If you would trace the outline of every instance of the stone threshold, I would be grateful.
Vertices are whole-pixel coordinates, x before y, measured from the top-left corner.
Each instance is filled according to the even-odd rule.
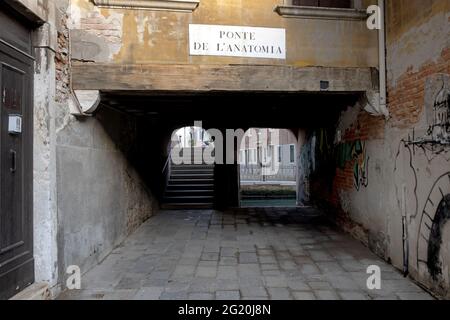
[[[40,300],[51,300],[51,296],[52,296],[51,292],[47,283],[34,283],[10,299],[11,300],[26,300],[24,301],[31,300],[31,301],[35,300],[39,301]]]
[[[306,6],[279,5],[275,7],[274,11],[280,15],[287,18],[319,19],[342,20],[363,20],[367,19],[368,15],[365,11],[361,10],[354,9],[338,8],[329,8]]]
[[[94,4],[100,7],[127,9],[155,10],[160,10],[180,12],[192,12],[199,6],[200,0],[93,0]]]

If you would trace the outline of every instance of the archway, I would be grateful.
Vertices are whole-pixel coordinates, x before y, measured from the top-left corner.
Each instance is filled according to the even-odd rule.
[[[162,200],[164,208],[190,208],[199,209],[212,208],[214,204],[215,192],[214,168],[215,156],[215,144],[212,136],[204,129],[200,126],[193,126],[178,128],[172,132],[171,139],[168,145],[168,156],[162,173],[165,180]]]

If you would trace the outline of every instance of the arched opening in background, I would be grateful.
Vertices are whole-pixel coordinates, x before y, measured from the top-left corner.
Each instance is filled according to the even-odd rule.
[[[284,129],[258,128],[252,128],[247,130],[240,145],[238,159],[240,166],[240,191],[241,207],[295,207],[297,202],[297,173],[298,169],[297,158],[297,140],[294,134],[290,130]]]
[[[215,158],[215,148],[213,138],[205,129],[195,126],[190,126],[177,129],[172,132],[171,140],[169,144],[168,157],[163,170],[164,186],[162,201],[164,208],[177,209],[185,208],[200,209],[212,208],[214,206],[215,192],[215,168],[214,164]]]
[[[172,135],[172,146],[174,142],[183,148],[203,148],[209,145],[214,143],[211,137],[206,130],[200,127],[192,126],[185,126],[187,127],[180,128],[175,130]]]
[[[172,134],[168,152],[170,156],[169,159],[174,164],[183,164],[187,165],[200,164],[213,164],[215,159],[215,147],[214,138],[204,128],[197,126],[187,126],[174,130]]]

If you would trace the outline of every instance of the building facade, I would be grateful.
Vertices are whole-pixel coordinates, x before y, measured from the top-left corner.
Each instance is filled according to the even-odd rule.
[[[296,149],[297,141],[294,134],[290,131],[285,129],[265,129],[258,128],[247,130],[240,145],[238,160],[240,167],[240,178],[241,182],[264,182],[268,181],[277,182],[296,181],[297,169],[297,154]],[[262,170],[263,166],[272,168],[265,175]]]

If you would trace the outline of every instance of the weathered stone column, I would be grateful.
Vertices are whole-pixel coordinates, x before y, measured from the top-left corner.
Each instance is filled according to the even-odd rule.
[[[311,160],[309,156],[308,144],[306,131],[303,129],[299,129],[298,135],[298,139],[296,151],[297,162],[298,164],[297,168],[298,172],[297,177],[297,205],[301,206],[310,205],[309,179],[308,173],[309,169],[309,163]]]
[[[35,268],[35,279],[37,283],[44,282],[48,284],[51,289],[58,283],[58,273],[57,227],[58,223],[57,219],[56,188],[56,155],[55,112],[55,88],[56,84],[55,77],[56,28],[51,24],[46,23],[33,33],[33,42],[35,59],[34,92],[34,160],[34,187],[34,246]]]

